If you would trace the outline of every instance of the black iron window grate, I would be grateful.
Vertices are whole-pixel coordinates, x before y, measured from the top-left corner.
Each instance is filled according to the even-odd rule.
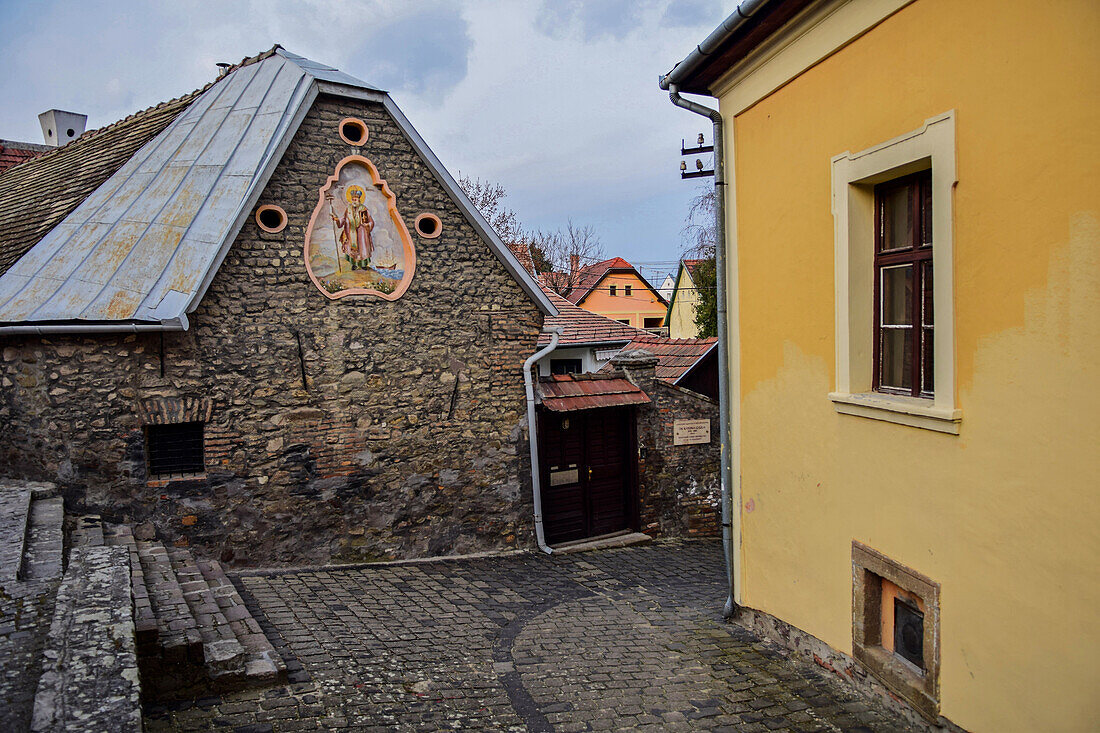
[[[190,422],[174,424],[148,425],[146,430],[149,470],[151,475],[158,476],[199,473],[205,470],[203,446],[204,422]]]

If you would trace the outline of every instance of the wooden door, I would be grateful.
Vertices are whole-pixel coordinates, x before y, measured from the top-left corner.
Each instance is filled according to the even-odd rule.
[[[557,543],[606,534],[628,528],[633,520],[634,482],[632,412],[625,408],[606,408],[580,412],[562,413],[540,413],[540,464],[544,526],[548,543]]]

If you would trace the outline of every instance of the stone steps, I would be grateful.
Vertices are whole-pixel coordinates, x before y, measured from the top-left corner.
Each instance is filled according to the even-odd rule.
[[[30,489],[5,487],[4,491],[0,493],[0,582],[9,582],[19,579],[22,567],[32,495]]]
[[[236,588],[225,574],[221,564],[215,561],[198,561],[197,565],[210,587],[217,602],[235,635],[246,651],[245,673],[250,682],[275,682],[286,677],[286,665],[245,606]]]
[[[62,497],[34,499],[31,504],[27,522],[26,538],[21,566],[20,578],[28,581],[56,579],[61,577],[62,573],[64,542],[64,506]]]
[[[183,548],[169,548],[167,555],[203,642],[204,663],[212,677],[243,674],[245,651],[225,617],[210,587],[190,552]]]
[[[199,665],[204,663],[202,638],[174,571],[165,547],[157,540],[135,540],[137,552],[158,630],[158,647],[162,660],[170,664],[184,664],[188,662]]]
[[[121,545],[128,549],[130,557],[131,580],[137,645],[139,654],[144,655],[155,649],[159,639],[159,629],[152,607],[144,574],[131,528],[125,525],[108,525],[102,526],[106,545]]]
[[[61,581],[63,557],[63,507],[61,498],[54,498],[54,485],[11,479],[0,479],[0,730],[27,730],[30,724],[36,688],[42,669],[42,651],[49,631],[57,589]]]
[[[105,544],[127,546],[131,559],[135,626],[138,639],[137,648],[145,690],[155,697],[166,698],[178,695],[196,695],[278,683],[286,678],[285,665],[245,606],[239,595],[219,564],[213,561],[197,561],[186,547],[168,547],[154,539],[135,539],[132,529],[122,525],[106,525],[104,529]]]

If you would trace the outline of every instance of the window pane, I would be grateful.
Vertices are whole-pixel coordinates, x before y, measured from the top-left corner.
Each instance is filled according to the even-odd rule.
[[[932,194],[931,177],[930,173],[921,181],[921,205],[920,210],[922,222],[922,235],[921,244],[924,246],[932,246]]]
[[[913,267],[909,264],[881,268],[880,295],[881,300],[880,309],[881,325],[909,325],[913,324],[912,303],[913,289],[912,276]]]
[[[934,325],[933,296],[933,273],[931,261],[927,261],[922,264],[922,298],[923,308],[922,321],[923,325],[930,326]]]
[[[921,366],[922,372],[922,392],[929,395],[934,393],[934,331],[931,327],[922,329],[923,343],[922,347],[923,357]]]
[[[912,349],[911,328],[883,328],[880,332],[881,371],[879,383],[881,387],[912,390]]]
[[[880,251],[885,251],[913,246],[910,240],[912,209],[910,199],[912,186],[904,186],[895,189],[882,191],[879,198],[880,204],[881,230]]]

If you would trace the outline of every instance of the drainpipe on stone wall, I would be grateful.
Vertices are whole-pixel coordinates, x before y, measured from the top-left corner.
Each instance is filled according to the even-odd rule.
[[[721,499],[721,522],[728,586],[728,597],[723,614],[727,619],[737,612],[735,563],[737,558],[732,529],[733,505],[732,435],[730,429],[729,368],[727,305],[725,278],[726,272],[725,200],[726,191],[723,128],[723,120],[719,111],[682,98],[679,94],[677,85],[670,81],[671,74],[660,79],[660,88],[667,89],[673,104],[710,119],[713,124],[713,133],[716,206],[716,230],[715,253],[718,347],[720,427]]]
[[[525,360],[523,368],[526,393],[533,500],[536,539],[539,549],[548,554],[552,554],[553,550],[545,542],[542,511],[539,460],[536,428],[535,401],[532,368],[541,358],[550,353],[557,347],[560,337],[564,330],[562,327],[543,327],[542,333],[551,335],[551,341],[549,345],[533,354]]]

